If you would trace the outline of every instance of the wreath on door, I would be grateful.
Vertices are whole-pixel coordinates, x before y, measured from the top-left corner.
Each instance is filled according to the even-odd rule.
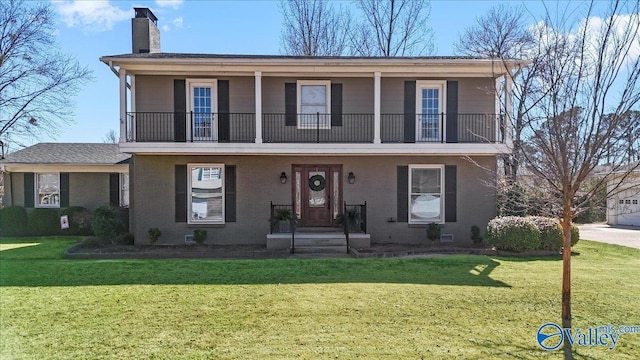
[[[321,175],[314,175],[310,177],[309,182],[309,186],[311,190],[316,191],[321,191],[326,188],[325,187],[326,183],[325,178]]]

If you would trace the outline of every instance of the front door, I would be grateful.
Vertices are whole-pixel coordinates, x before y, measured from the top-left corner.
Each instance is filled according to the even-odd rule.
[[[293,171],[295,175],[295,180],[293,184],[293,190],[294,202],[300,226],[307,227],[327,227],[334,226],[335,219],[339,213],[341,201],[341,193],[342,165],[295,165]]]

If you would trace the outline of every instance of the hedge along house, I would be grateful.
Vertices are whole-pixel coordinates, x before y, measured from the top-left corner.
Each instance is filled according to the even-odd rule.
[[[131,154],[131,228],[138,243],[145,243],[147,229],[157,226],[162,232],[161,243],[181,243],[195,228],[207,229],[209,244],[265,244],[269,247],[289,247],[291,234],[271,234],[269,218],[279,208],[290,208],[298,218],[297,240],[306,231],[328,233],[335,230],[335,219],[348,207],[359,205],[365,235],[359,238],[357,246],[379,243],[424,243],[427,224],[443,224],[443,239],[469,243],[471,225],[484,226],[496,213],[495,188],[487,185],[495,182],[495,176],[485,170],[496,170],[496,156],[508,152],[509,124],[500,113],[501,99],[494,89],[502,79],[510,90],[510,79],[504,77],[509,67],[488,59],[449,57],[410,57],[394,58],[225,55],[161,53],[157,20],[148,8],[136,8],[136,16],[132,21],[133,53],[100,58],[119,78],[120,102],[120,150]],[[507,113],[510,102],[506,91]]]
[[[129,207],[129,155],[121,152],[117,144],[86,143],[40,143],[6,155],[0,163],[5,179],[5,191],[3,201],[3,206],[18,205],[28,208],[64,208],[70,206],[81,206],[91,210],[102,205],[110,205],[116,207]]]

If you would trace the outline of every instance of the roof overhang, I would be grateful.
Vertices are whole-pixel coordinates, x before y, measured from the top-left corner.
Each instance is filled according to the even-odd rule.
[[[262,72],[262,76],[275,76],[329,74],[337,76],[372,77],[375,72],[380,72],[382,77],[408,77],[415,76],[450,77],[499,77],[512,69],[527,66],[531,61],[523,60],[474,59],[412,58],[326,58],[254,57],[170,57],[117,56],[104,56],[100,60],[111,67],[117,67],[135,75],[183,75],[194,76],[210,74],[220,74],[242,76],[253,76],[257,70]]]
[[[129,164],[40,164],[18,163],[5,163],[0,165],[3,171],[12,172],[33,172],[37,173],[48,172],[58,172],[81,173],[128,173],[129,169]]]

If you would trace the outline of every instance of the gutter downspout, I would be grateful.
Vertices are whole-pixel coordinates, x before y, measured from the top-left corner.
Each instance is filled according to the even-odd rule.
[[[120,76],[120,74],[118,70],[116,70],[114,66],[112,60],[111,62],[110,60],[108,65],[112,72],[119,78]],[[131,90],[131,84],[127,83],[129,82],[124,82],[126,83],[126,87],[130,90]]]

